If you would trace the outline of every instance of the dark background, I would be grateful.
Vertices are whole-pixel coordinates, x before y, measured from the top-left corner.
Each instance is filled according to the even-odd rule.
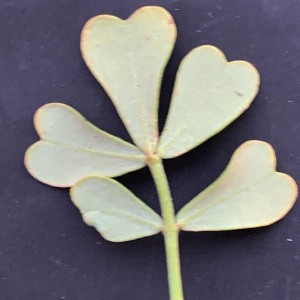
[[[33,179],[23,166],[24,151],[38,139],[33,126],[32,117],[38,108],[48,102],[61,102],[71,105],[97,126],[126,140],[130,140],[110,100],[84,64],[79,50],[80,32],[87,19],[99,14],[112,14],[125,19],[136,9],[145,5],[161,5],[172,13],[178,28],[178,37],[173,54],[165,72],[161,95],[160,127],[166,116],[176,70],[182,58],[194,47],[205,44],[211,44],[221,48],[230,60],[242,59],[252,62],[260,72],[262,84],[256,100],[245,113],[222,132],[192,151],[178,158],[164,161],[177,211],[194,196],[216,179],[228,162],[234,150],[245,141],[252,139],[264,140],[272,144],[277,154],[278,170],[290,174],[300,183],[300,1],[284,0],[183,0],[179,1],[111,0],[0,0],[0,241],[0,299],[7,300],[99,300],[168,299],[168,291],[163,240],[160,235],[120,244],[107,242],[92,228],[84,224],[78,211],[69,199],[68,190],[47,186]],[[296,300],[300,298],[300,203],[296,202],[295,206],[283,220],[268,228],[215,233],[182,233],[180,237],[181,257],[185,300],[262,299]],[[158,198],[147,168],[118,178],[122,182],[159,213]]]

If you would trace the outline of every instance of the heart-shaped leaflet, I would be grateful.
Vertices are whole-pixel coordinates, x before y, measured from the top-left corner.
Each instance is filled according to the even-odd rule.
[[[75,110],[69,106],[57,103],[52,103],[42,106],[36,113],[34,119],[35,127],[41,139],[27,150],[25,157],[25,165],[32,176],[41,181],[47,184],[60,187],[67,187],[71,186],[80,179],[90,175],[109,176],[111,177],[119,175],[144,167],[146,164],[146,156],[136,147],[97,128],[87,121]]]
[[[180,210],[177,216],[178,223],[182,230],[192,231],[229,230],[265,226],[273,223],[282,218],[292,207],[297,197],[298,190],[295,181],[289,176],[285,174],[276,172],[275,168],[276,164],[276,158],[273,148],[267,143],[259,141],[249,141],[240,146],[235,152],[228,166],[221,176],[210,186],[197,196],[193,200]]]
[[[161,137],[158,151],[163,158],[171,158],[182,154],[202,143],[209,138],[223,129],[240,115],[244,110],[248,108],[257,93],[259,84],[259,75],[257,71],[250,63],[243,61],[238,61],[228,62],[222,52],[215,47],[206,45],[193,49],[183,60],[179,68],[177,75],[170,108],[169,114]]]
[[[127,20],[122,20],[114,16],[106,15],[96,16],[87,22],[82,32],[81,47],[84,60],[95,77],[102,85],[112,100],[127,129],[136,145],[146,153],[151,154],[155,151],[158,139],[157,114],[159,93],[163,70],[171,54],[176,37],[176,28],[172,16],[164,9],[160,7],[144,7],[134,12]]]
[[[84,220],[87,224],[95,227],[102,235],[106,239],[113,242],[121,242],[135,239],[155,234],[161,231],[162,226],[162,220],[156,213],[121,184],[114,180],[108,178],[94,177],[87,177],[76,183],[71,189],[71,197],[73,202],[79,209],[82,214]]]

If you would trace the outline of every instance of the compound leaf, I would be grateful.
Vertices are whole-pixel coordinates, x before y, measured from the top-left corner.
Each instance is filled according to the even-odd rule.
[[[289,176],[275,171],[276,159],[274,151],[270,145],[264,142],[258,141],[249,141],[240,146],[234,154],[228,166],[221,176],[210,186],[197,196],[178,213],[177,218],[179,225],[183,230],[190,231],[201,231],[224,230],[258,227],[271,224],[282,218],[292,208],[297,196],[297,186],[293,179]]]
[[[127,129],[134,141],[145,153],[150,154],[154,152],[156,147],[158,138],[157,115],[159,92],[163,71],[172,51],[176,37],[176,28],[172,16],[164,9],[160,7],[144,7],[134,12],[126,21],[110,15],[100,15],[89,20],[84,27],[81,36],[81,49],[84,60],[95,77],[102,85],[112,100]]]
[[[136,147],[99,129],[87,121],[75,110],[69,106],[57,103],[52,103],[42,106],[36,113],[34,119],[34,123],[41,140],[31,146],[27,151],[25,157],[25,164],[30,174],[37,179],[47,184],[60,187],[67,187],[72,185],[80,179],[89,175],[109,176],[110,177],[119,175],[144,167],[146,159],[145,155]]]
[[[169,113],[161,138],[158,151],[165,158],[171,158],[182,154],[195,147],[220,131],[239,116],[251,103],[257,93],[259,84],[259,75],[255,68],[249,63],[244,61],[234,61],[228,63],[223,53],[218,49],[212,46],[201,46],[191,51],[183,60],[179,68],[177,75]]]
[[[162,223],[160,216],[156,213],[121,184],[114,180],[106,178],[96,177],[87,177],[76,183],[71,189],[71,197],[73,202],[79,209],[83,216],[84,221],[89,225],[95,227],[105,239],[115,242],[119,242],[137,239],[143,237],[153,235],[161,231]]]

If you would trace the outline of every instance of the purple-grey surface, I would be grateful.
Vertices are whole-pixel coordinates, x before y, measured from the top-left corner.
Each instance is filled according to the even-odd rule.
[[[160,129],[166,117],[176,71],[182,58],[194,47],[209,43],[220,48],[230,61],[240,59],[250,61],[259,70],[262,83],[257,97],[249,109],[221,133],[181,157],[164,161],[177,211],[192,198],[217,178],[228,162],[234,150],[245,141],[252,139],[264,140],[272,144],[277,154],[278,170],[290,174],[300,184],[300,0],[218,0],[159,0],[155,1],[135,0],[0,0],[0,220],[0,300],[94,300],[169,299],[163,240],[160,235],[125,243],[114,244],[106,241],[92,228],[83,223],[80,214],[69,199],[68,190],[49,187],[33,179],[24,168],[23,159],[25,150],[38,139],[31,120],[36,109],[48,102],[61,102],[72,106],[100,128],[131,141],[110,100],[84,64],[79,50],[80,32],[87,19],[99,14],[111,14],[124,18],[143,5],[158,5],[167,9],[174,17],[178,30],[178,37],[173,54],[165,72],[161,92]],[[242,300],[296,300],[300,298],[300,203],[296,202],[295,206],[283,220],[268,228],[215,233],[184,233],[180,234],[181,259],[185,300]],[[159,213],[158,198],[147,168],[117,178]]]

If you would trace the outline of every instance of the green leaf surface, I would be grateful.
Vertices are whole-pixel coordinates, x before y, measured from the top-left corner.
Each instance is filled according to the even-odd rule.
[[[250,63],[243,61],[238,61],[228,62],[222,52],[215,47],[206,45],[194,49],[184,58],[179,68],[177,75],[169,113],[161,138],[159,146],[159,152],[163,158],[171,158],[183,154],[203,142],[223,129],[240,115],[251,103],[257,93],[259,84],[259,75],[257,71]]]
[[[282,218],[292,207],[296,199],[298,191],[295,181],[289,176],[275,171],[276,161],[275,153],[271,146],[267,143],[259,141],[249,141],[240,146],[234,154],[228,166],[221,176],[210,186],[197,196],[180,211],[177,216],[178,223],[182,230],[191,231],[203,231],[226,230],[258,227],[271,224]]]
[[[76,183],[71,189],[71,197],[73,202],[79,209],[83,216],[84,221],[89,225],[95,227],[105,239],[114,242],[119,242],[137,239],[143,237],[153,235],[161,231],[162,223],[160,216],[156,213],[121,184],[114,180],[106,178],[96,177],[88,177]]]
[[[118,112],[135,143],[147,154],[153,153],[157,144],[158,135],[157,118],[159,91],[164,68],[170,56],[176,37],[176,28],[172,16],[164,9],[160,7],[144,7],[134,12],[127,20],[122,20],[114,16],[106,15],[97,16],[89,20],[84,27],[81,37],[81,49],[85,62],[95,77],[102,85],[112,100]]]
[[[66,187],[70,186],[80,179],[90,175],[109,176],[109,177],[116,176],[141,168],[145,166],[146,157],[139,149],[132,145],[99,129],[87,121],[75,110],[67,105],[56,103],[53,103],[42,106],[36,113],[34,119],[34,123],[41,140],[30,147],[27,151],[25,157],[25,164],[29,172],[37,179],[47,184],[55,186]]]

